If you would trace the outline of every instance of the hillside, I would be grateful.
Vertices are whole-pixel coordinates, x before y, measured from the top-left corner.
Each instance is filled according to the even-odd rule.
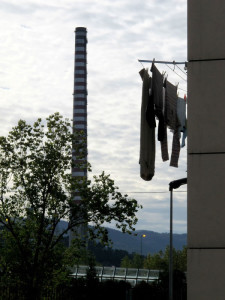
[[[107,228],[108,230],[110,239],[113,241],[113,249],[119,249],[128,251],[130,253],[135,252],[141,254],[141,235],[145,233],[146,237],[142,239],[142,255],[146,255],[149,253],[155,253],[161,250],[165,250],[166,246],[169,245],[169,233],[159,233],[151,231],[143,230],[138,230],[135,232],[137,236],[130,235],[121,233],[120,231],[113,229]],[[178,250],[182,249],[186,245],[187,241],[187,234],[173,234],[173,246]]]
[[[107,228],[108,232],[109,232],[109,236],[113,243],[113,249],[125,250],[131,253],[135,252],[141,254],[141,235],[145,233],[146,237],[142,239],[142,254],[144,255],[156,253],[161,250],[164,251],[167,245],[169,245],[169,233],[158,233],[153,231],[141,230],[136,231],[137,236],[126,234],[124,234],[118,230],[109,228]],[[175,249],[180,250],[187,244],[187,234],[173,234],[173,245]],[[67,222],[61,221],[58,226],[58,230],[60,231],[67,226]]]

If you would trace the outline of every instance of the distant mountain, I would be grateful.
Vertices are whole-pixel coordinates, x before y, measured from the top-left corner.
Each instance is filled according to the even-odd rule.
[[[164,251],[167,245],[169,245],[169,233],[159,233],[152,231],[142,230],[138,230],[134,232],[137,236],[125,234],[115,229],[107,228],[109,234],[109,238],[111,239],[113,243],[112,248],[114,249],[125,250],[131,253],[135,252],[141,254],[141,246],[142,248],[142,255],[146,255],[149,253],[153,254],[159,252],[160,250]],[[180,250],[187,244],[187,234],[173,234],[173,245],[175,249]],[[65,221],[61,221],[58,226],[59,231],[66,228],[68,223]],[[147,237],[141,237],[144,233]],[[141,244],[141,240],[142,238],[142,246]]]
[[[124,250],[128,251],[130,253],[135,252],[140,254],[142,249],[142,255],[146,255],[149,253],[153,254],[159,252],[160,250],[164,251],[167,245],[169,245],[169,233],[158,233],[153,231],[139,230],[136,231],[137,236],[122,233],[118,230],[107,228],[109,236],[113,243],[113,249],[117,249]],[[173,234],[173,247],[178,250],[181,250],[187,243],[187,234]],[[141,238],[144,233],[147,236]]]

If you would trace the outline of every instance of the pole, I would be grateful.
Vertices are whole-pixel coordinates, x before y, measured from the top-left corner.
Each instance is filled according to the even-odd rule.
[[[169,300],[173,300],[173,189],[171,189],[170,192],[170,247],[169,264]]]
[[[144,237],[145,239],[146,235],[147,234],[141,234],[141,257],[142,255],[142,238]]]
[[[169,267],[169,300],[173,300],[173,189],[176,189],[180,187],[181,185],[186,184],[187,184],[187,178],[181,178],[183,179],[176,180],[169,183],[170,199],[170,248]]]

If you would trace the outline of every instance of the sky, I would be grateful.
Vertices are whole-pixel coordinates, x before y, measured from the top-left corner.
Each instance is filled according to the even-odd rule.
[[[146,1],[132,0],[30,0],[0,0],[0,102],[1,106],[0,123],[0,135],[6,135],[11,128],[16,125],[20,118],[32,124],[38,117],[43,119],[55,112],[59,112],[66,118],[72,119],[75,36],[74,31],[76,27],[86,27],[88,40],[87,50],[88,90],[88,159],[92,166],[92,174],[98,175],[104,170],[106,174],[110,174],[121,191],[136,199],[144,207],[136,214],[139,220],[136,226],[137,230],[147,230],[161,232],[169,232],[170,203],[169,182],[187,176],[187,146],[181,149],[178,168],[170,167],[168,162],[162,162],[160,144],[156,141],[157,150],[156,154],[155,175],[151,181],[145,181],[140,178],[139,153],[140,147],[140,119],[142,84],[139,72],[143,67],[152,68],[150,63],[140,63],[137,59],[148,60],[179,61],[183,62],[187,60],[187,0],[150,0]],[[175,233],[187,233],[187,198],[186,185],[173,193],[174,214],[173,219]],[[157,64],[159,70],[166,73],[170,82],[177,85],[180,98],[187,93],[187,77],[183,65],[178,66]],[[169,154],[171,154],[172,140],[172,133],[168,131]],[[114,223],[106,225],[114,228]]]

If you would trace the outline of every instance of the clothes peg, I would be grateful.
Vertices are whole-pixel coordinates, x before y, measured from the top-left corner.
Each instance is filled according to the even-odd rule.
[[[175,71],[176,62],[174,61],[173,60],[174,67],[173,71]]]
[[[152,65],[150,70],[152,71],[152,67],[153,67],[155,62],[155,58],[153,58],[152,63]]]

